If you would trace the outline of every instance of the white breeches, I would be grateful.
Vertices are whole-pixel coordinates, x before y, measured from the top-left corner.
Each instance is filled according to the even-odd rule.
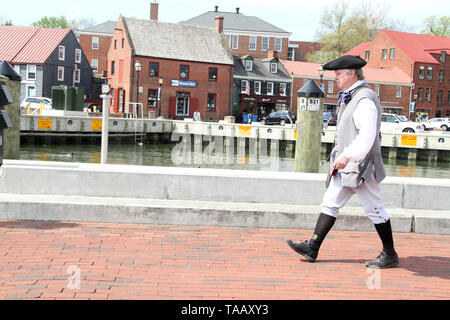
[[[337,217],[340,210],[350,198],[353,194],[357,194],[360,200],[361,205],[368,216],[374,224],[379,224],[385,222],[390,218],[383,205],[380,194],[379,183],[373,178],[369,181],[367,180],[358,188],[341,187],[340,178],[333,175],[328,188],[324,195],[322,203],[322,213],[335,217]]]

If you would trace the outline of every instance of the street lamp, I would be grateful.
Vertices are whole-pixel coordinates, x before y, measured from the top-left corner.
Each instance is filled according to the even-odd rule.
[[[320,86],[322,90],[323,92],[324,90],[323,84],[323,80],[324,72],[325,72],[323,68],[323,64],[322,66],[321,64],[318,70],[318,71],[320,78]]]
[[[162,116],[161,115],[161,108],[162,98],[161,100],[162,94],[162,85],[164,81],[163,77],[161,76],[160,75],[158,82],[159,80],[159,92],[158,96],[159,100],[158,117]]]
[[[139,95],[139,76],[142,66],[138,59],[135,64],[135,69],[137,73],[137,84],[136,88],[137,92],[136,95],[136,103],[137,101],[136,108],[136,116],[138,115],[138,111]]]

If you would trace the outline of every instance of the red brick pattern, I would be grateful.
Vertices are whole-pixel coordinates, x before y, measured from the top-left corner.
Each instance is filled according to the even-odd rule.
[[[393,234],[400,259],[399,267],[380,271],[366,268],[364,262],[375,257],[378,253],[380,242],[375,232],[351,232],[331,231],[324,243],[316,263],[308,263],[285,244],[286,239],[309,239],[312,230],[239,228],[231,227],[180,226],[24,221],[0,221],[0,299],[276,299],[448,299],[450,291],[450,256],[448,235]],[[79,286],[74,281],[74,268],[79,270]]]

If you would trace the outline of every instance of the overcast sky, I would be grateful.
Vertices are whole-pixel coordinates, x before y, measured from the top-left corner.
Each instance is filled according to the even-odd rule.
[[[162,21],[175,23],[192,18],[208,11],[213,11],[215,5],[219,5],[219,11],[234,12],[236,7],[240,7],[240,12],[249,16],[256,16],[280,28],[292,33],[291,40],[306,41],[314,41],[323,9],[337,1],[334,0],[225,0],[159,0],[159,20]],[[120,14],[129,17],[148,19],[150,4],[153,0],[82,0],[72,1],[50,0],[26,0],[18,2],[2,0],[0,15],[0,21],[11,20],[14,25],[29,25],[44,16],[64,16],[70,19],[88,18],[93,19],[98,24],[110,20],[117,20]],[[420,32],[423,20],[427,17],[433,15],[445,15],[450,13],[450,0],[371,0],[372,4],[383,4],[389,7],[389,17],[403,22],[412,28],[411,32]],[[352,7],[362,0],[346,0]]]

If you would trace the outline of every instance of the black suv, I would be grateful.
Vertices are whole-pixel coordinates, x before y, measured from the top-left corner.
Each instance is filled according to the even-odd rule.
[[[262,118],[261,123],[262,125],[277,124],[284,126],[286,123],[291,124],[289,123],[295,124],[296,118],[295,114],[291,111],[282,110],[280,111],[275,111],[271,113],[267,116]]]
[[[337,117],[336,113],[332,112],[324,112],[323,115],[323,122],[327,122],[329,126],[336,126],[337,122]]]

